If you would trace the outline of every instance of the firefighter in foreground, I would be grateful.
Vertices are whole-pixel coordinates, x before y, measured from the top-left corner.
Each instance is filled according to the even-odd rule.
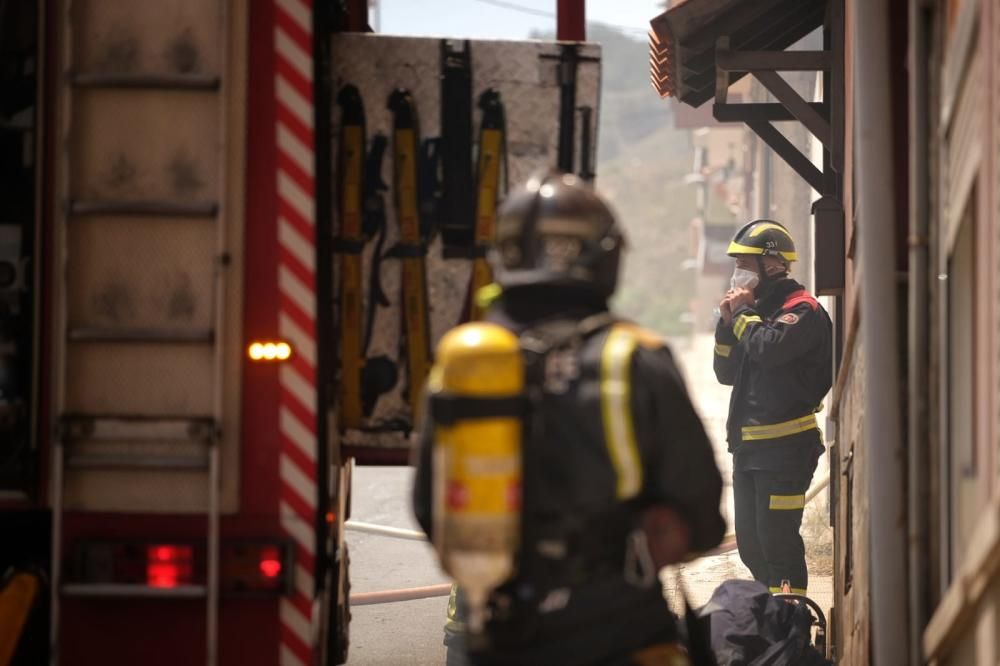
[[[491,266],[501,291],[482,323],[463,324],[442,338],[428,386],[429,406],[422,431],[414,493],[415,514],[466,598],[468,655],[473,664],[573,664],[686,663],[675,644],[676,632],[657,574],[662,567],[718,545],[725,529],[720,510],[721,480],[710,445],[670,353],[658,336],[614,317],[606,305],[616,286],[624,237],[607,205],[575,176],[552,173],[533,177],[524,188],[510,195],[499,212],[496,246],[491,250]]]
[[[727,428],[729,448],[733,455],[733,482],[736,536],[740,557],[755,579],[767,585],[772,592],[806,593],[808,577],[803,540],[799,533],[807,490],[824,447],[815,414],[832,384],[832,324],[826,312],[801,284],[789,277],[790,265],[797,259],[793,239],[785,227],[770,220],[755,220],[738,231],[727,250],[737,260],[731,288],[719,305],[721,314],[715,337],[714,368],[719,382],[733,386]]]

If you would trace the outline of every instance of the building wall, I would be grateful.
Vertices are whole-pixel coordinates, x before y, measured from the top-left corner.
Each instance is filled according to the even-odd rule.
[[[934,255],[947,256],[956,208],[963,205],[956,189],[964,166],[975,164],[976,195],[969,206],[974,210],[974,313],[963,324],[974,330],[974,369],[968,379],[973,391],[971,442],[975,455],[974,472],[965,479],[972,500],[943,512],[936,536],[941,541],[958,526],[959,548],[952,548],[953,562],[942,562],[943,580],[924,638],[925,652],[931,664],[979,665],[996,664],[1000,658],[1000,528],[1000,479],[997,468],[1000,431],[1000,335],[1000,174],[1000,22],[1000,8],[987,0],[950,0],[940,8],[944,54],[962,52],[962,25],[969,11],[979,11],[970,56],[960,69],[946,55],[940,63],[945,92],[944,103],[947,109],[948,78],[965,77],[967,89],[982,95],[974,104],[979,112],[972,125],[977,150],[963,145],[960,133],[962,115],[960,101],[951,121],[934,132],[942,137],[939,165],[944,199],[934,222]],[[934,453],[939,465],[947,461],[948,448],[966,443],[943,435]],[[938,487],[936,499],[946,506],[950,497],[948,487]],[[947,347],[941,345],[940,361],[947,361]],[[949,398],[949,388],[944,387],[941,398]],[[944,419],[944,399],[938,407]]]
[[[1000,437],[1000,10],[995,3],[985,3],[986,20],[983,34],[989,50],[989,101],[988,118],[992,119],[989,129],[990,154],[987,191],[991,197],[987,210],[991,217],[993,233],[989,243],[992,248],[993,287],[992,292],[992,321],[988,326],[988,333],[991,339],[992,352],[989,356],[993,361],[987,365],[994,370],[991,385],[992,390],[991,429],[986,440],[991,443],[992,458],[991,465],[995,480],[1000,472],[1000,453],[997,448]],[[993,491],[998,487],[994,484]]]
[[[989,371],[983,373],[980,389],[987,398],[980,421],[983,431],[980,438],[989,472],[988,496],[995,496],[1000,490],[1000,455],[997,450],[1000,445],[1000,237],[1000,141],[1000,9],[995,2],[983,2],[980,37],[985,63],[983,84],[987,92],[988,105],[986,112],[987,126],[983,135],[987,137],[987,158],[983,169],[981,190],[985,196],[982,206],[984,221],[980,243],[984,253],[982,264],[985,268],[984,297],[986,303],[980,325],[984,345],[978,350],[982,358],[993,360],[983,365]]]
[[[854,77],[854,1],[845,0],[844,5],[844,137],[844,170],[842,176],[842,199],[844,211],[844,235],[846,255],[845,262],[845,287],[842,302],[842,322],[844,335],[856,325],[857,300],[856,295],[856,260],[855,216],[856,207],[854,199],[855,186],[854,145],[854,115],[853,111],[855,103]]]
[[[929,284],[917,286],[930,305],[927,321],[911,322],[902,301],[900,351],[906,357],[907,324],[930,330],[931,356],[928,375],[929,471],[931,497],[921,505],[917,519],[930,535],[929,621],[922,637],[926,656],[934,664],[997,664],[1000,652],[1000,333],[1000,6],[988,0],[939,0],[932,4],[935,36],[931,51],[914,57],[931,59],[932,79],[929,98],[913,102],[924,105],[930,117],[930,183],[913,182],[908,163],[913,129],[906,125],[910,102],[906,84],[907,36],[898,30],[906,24],[906,0],[893,0],[892,59],[895,175],[900,187],[884,194],[897,200],[897,220],[856,220],[855,98],[865,93],[855,89],[856,50],[852,25],[860,0],[845,0],[845,160],[843,192],[846,248],[846,286],[839,317],[845,340],[830,416],[836,427],[833,476],[837,499],[835,510],[835,610],[832,620],[832,636],[839,664],[870,664],[871,630],[869,544],[868,447],[880,444],[864,440],[866,347],[857,329],[859,299],[865,297],[863,268],[856,264],[856,225],[895,223],[900,242],[897,269],[907,271],[908,188],[930,187]],[[751,150],[757,196],[752,213],[786,222],[797,238],[807,238],[809,190],[779,159],[771,159],[770,178],[760,182],[766,170],[760,150]],[[963,218],[973,233],[969,257],[949,262]],[[962,56],[962,33],[970,12],[978,12],[967,58]],[[786,133],[795,144],[806,150],[804,130],[789,125]],[[904,423],[909,408],[903,391],[899,417]],[[964,368],[955,360],[968,350]],[[899,460],[905,475],[908,460]],[[956,414],[965,421],[946,420]],[[909,608],[897,609],[904,618]]]
[[[869,536],[867,478],[867,453],[864,445],[864,383],[865,357],[863,345],[857,344],[842,368],[846,382],[837,422],[836,446],[832,449],[834,482],[839,486],[835,522],[836,553],[834,591],[836,605],[833,622],[833,638],[839,663],[862,666],[869,663],[869,571],[868,560]]]
[[[844,340],[842,359],[831,402],[831,418],[837,425],[832,475],[838,485],[835,519],[835,606],[833,622],[833,640],[838,663],[864,665],[870,663],[868,522],[867,483],[867,457],[863,442],[865,353],[858,332],[856,266],[855,212],[854,115],[854,2],[847,0],[845,4],[844,103],[844,149],[843,202],[845,213],[845,291],[840,300],[839,322]]]
[[[932,123],[929,170],[931,174],[930,284],[925,287],[930,309],[928,320],[911,324],[929,327],[932,356],[929,377],[930,467],[931,497],[917,517],[931,535],[930,618],[922,637],[926,659],[933,664],[996,664],[1000,655],[1000,485],[997,468],[1000,439],[1000,211],[1000,9],[992,2],[940,0],[934,7],[936,41],[930,53],[916,55],[932,59],[932,91],[924,103]],[[867,664],[871,637],[869,601],[867,463],[864,436],[864,341],[849,333],[833,408],[837,424],[840,491],[836,514],[836,610],[834,636],[839,664]],[[846,47],[846,133],[845,204],[849,253],[855,225],[854,176],[854,97],[863,93],[854,89],[853,9],[860,0],[848,0]],[[844,298],[846,332],[851,330],[863,278],[848,255],[848,288]],[[968,13],[978,11],[967,58],[963,58],[963,23],[969,25]],[[897,180],[911,177],[905,166],[905,141],[895,145]],[[961,245],[960,224],[966,224],[972,239],[969,257],[954,254]],[[966,344],[972,360],[963,368],[960,360]],[[900,416],[904,419],[908,407],[904,399]]]

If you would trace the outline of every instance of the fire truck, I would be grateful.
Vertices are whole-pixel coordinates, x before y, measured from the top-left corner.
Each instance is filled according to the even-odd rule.
[[[336,4],[300,0],[171,0],[156,3],[112,0],[12,0],[0,3],[0,570],[0,662],[24,664],[303,664],[344,662],[347,645],[347,556],[343,540],[350,467],[332,441],[331,357],[319,340],[329,334],[329,247],[326,190],[316,185],[329,167],[329,154],[314,149],[328,139],[329,95],[315,82],[324,65]]]
[[[0,6],[0,664],[334,664],[346,661],[349,617],[348,551],[344,541],[354,463],[406,464],[425,362],[396,363],[380,415],[365,414],[367,376],[382,366],[365,358],[357,267],[380,253],[361,237],[372,201],[391,200],[382,213],[399,228],[396,274],[431,276],[419,288],[403,277],[401,293],[436,297],[438,306],[382,312],[403,321],[410,356],[457,323],[480,268],[500,182],[500,156],[515,182],[547,163],[593,178],[600,63],[598,46],[583,44],[583,0],[559,0],[559,44],[482,42],[471,46],[481,70],[470,67],[470,43],[338,35],[365,31],[366,3],[301,0],[5,0]],[[435,198],[435,186],[415,191],[417,148],[422,174],[434,174],[439,140],[443,180],[471,219],[450,265],[440,236],[425,274],[408,270],[428,259],[429,242],[413,212]],[[470,193],[473,115],[479,118],[478,157],[492,175]],[[367,324],[379,354],[398,346],[400,324]],[[416,106],[437,126],[443,136],[418,140]],[[392,185],[380,181],[388,134],[392,137]]]

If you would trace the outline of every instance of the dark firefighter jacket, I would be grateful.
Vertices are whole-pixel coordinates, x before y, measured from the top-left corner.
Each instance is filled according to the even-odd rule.
[[[522,544],[515,578],[496,592],[520,610],[486,625],[494,653],[476,663],[602,663],[608,656],[672,632],[672,623],[657,580],[640,587],[625,581],[626,542],[642,507],[658,502],[672,506],[684,517],[690,529],[692,551],[702,552],[720,543],[726,525],[719,511],[722,484],[710,444],[668,349],[650,334],[632,326],[628,335],[612,323],[554,345],[538,362],[525,354],[528,387],[541,387],[540,397],[533,399],[523,454]],[[489,312],[489,318],[526,338],[571,322],[571,329],[585,330],[579,325],[605,310],[605,306],[574,292],[549,294],[534,286],[525,299],[506,294]],[[413,498],[417,520],[433,540],[431,507],[433,426],[425,409]],[[550,560],[540,543],[565,545],[565,559]],[[570,591],[567,599],[551,604],[553,590]]]
[[[832,384],[832,325],[828,315],[815,299],[795,280],[785,277],[773,283],[752,307],[742,306],[735,311],[731,327],[719,320],[715,338],[714,369],[720,383],[733,386],[727,425],[727,436],[737,469],[775,469],[806,464],[822,451],[815,415]]]

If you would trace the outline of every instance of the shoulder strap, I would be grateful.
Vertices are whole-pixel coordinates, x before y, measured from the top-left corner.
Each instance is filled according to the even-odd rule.
[[[630,321],[620,321],[615,326],[627,329],[628,333],[634,337],[638,345],[648,349],[658,349],[665,346],[665,342],[662,336],[654,331],[642,327]]]
[[[611,312],[605,311],[578,321],[572,320],[551,320],[540,324],[524,331],[520,334],[521,345],[524,350],[542,355],[575,339],[582,340],[599,331],[615,323],[618,319]]]
[[[633,355],[637,347],[663,347],[663,341],[658,335],[633,323],[621,321],[609,312],[603,312],[578,322],[552,321],[521,333],[521,347],[535,361],[529,361],[528,376],[541,369],[538,361],[552,350],[559,348],[574,340],[581,340],[610,327],[601,349],[599,372],[600,403],[605,445],[616,476],[616,494],[619,500],[625,501],[639,495],[643,486],[643,467],[634,428],[631,403],[631,367]]]
[[[818,301],[805,289],[792,292],[786,299],[782,307],[783,310],[788,310],[800,304],[805,303],[809,304],[812,310],[817,310],[819,306]]]
[[[637,327],[633,324],[619,323],[612,326],[601,352],[600,376],[600,394],[605,443],[616,474],[616,496],[623,501],[635,497],[641,492],[643,481],[643,470],[634,428],[631,404],[631,369],[632,357],[636,348],[640,343],[640,336],[636,334]]]

